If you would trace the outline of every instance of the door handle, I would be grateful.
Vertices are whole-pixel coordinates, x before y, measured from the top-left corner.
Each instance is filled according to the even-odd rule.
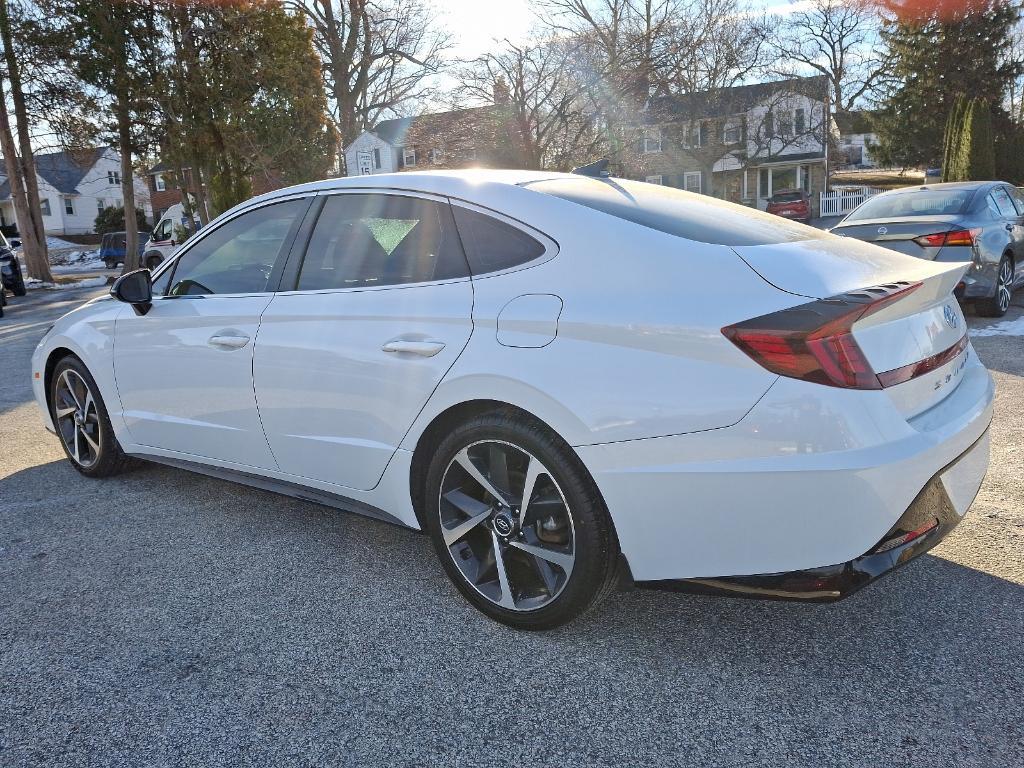
[[[245,347],[250,340],[250,337],[245,335],[223,334],[214,334],[208,341],[208,345],[226,349],[239,349]]]
[[[413,354],[425,357],[432,357],[438,354],[445,346],[444,342],[434,341],[421,341],[397,339],[385,343],[382,347],[383,351],[391,353],[402,353]]]

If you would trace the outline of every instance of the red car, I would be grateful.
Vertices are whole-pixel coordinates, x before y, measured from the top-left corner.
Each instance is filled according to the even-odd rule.
[[[809,223],[811,219],[811,211],[809,203],[809,198],[806,192],[796,189],[786,189],[778,191],[769,198],[766,210],[770,213],[805,223]]]

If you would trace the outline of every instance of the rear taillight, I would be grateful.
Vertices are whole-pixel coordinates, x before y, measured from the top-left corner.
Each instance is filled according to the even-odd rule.
[[[982,228],[973,228],[971,229],[958,229],[947,232],[926,235],[914,238],[914,242],[923,247],[967,246],[972,248],[975,244],[975,240],[982,232]]]
[[[761,366],[780,375],[837,387],[860,389],[879,389],[883,386],[851,332],[854,323],[911,293],[922,284],[899,282],[812,302],[776,312],[723,328],[722,333]]]

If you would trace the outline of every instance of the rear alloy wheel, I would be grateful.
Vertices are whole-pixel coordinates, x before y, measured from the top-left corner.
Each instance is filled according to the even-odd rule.
[[[542,428],[508,414],[488,414],[462,426],[441,443],[428,474],[427,498],[433,500],[427,511],[427,525],[445,570],[464,596],[487,615],[511,626],[524,629],[547,629],[566,623],[601,600],[616,582],[617,545],[610,520],[591,479],[569,447]]]
[[[130,460],[122,451],[114,435],[105,407],[94,380],[85,367],[77,358],[68,356],[58,362],[52,377],[50,400],[53,422],[66,454],[74,467],[83,474],[92,477],[103,477],[119,473],[130,464]]]
[[[990,317],[1002,317],[1007,311],[1010,305],[1013,289],[1013,266],[1008,257],[1004,255],[999,263],[994,294],[991,298],[978,300],[976,306],[978,313],[983,316]]]

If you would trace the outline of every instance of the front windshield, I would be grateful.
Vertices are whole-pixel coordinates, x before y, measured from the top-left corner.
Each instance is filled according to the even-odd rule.
[[[847,217],[846,221],[919,216],[952,215],[963,213],[976,190],[971,189],[942,189],[916,188],[911,190],[886,193],[869,199]]]

